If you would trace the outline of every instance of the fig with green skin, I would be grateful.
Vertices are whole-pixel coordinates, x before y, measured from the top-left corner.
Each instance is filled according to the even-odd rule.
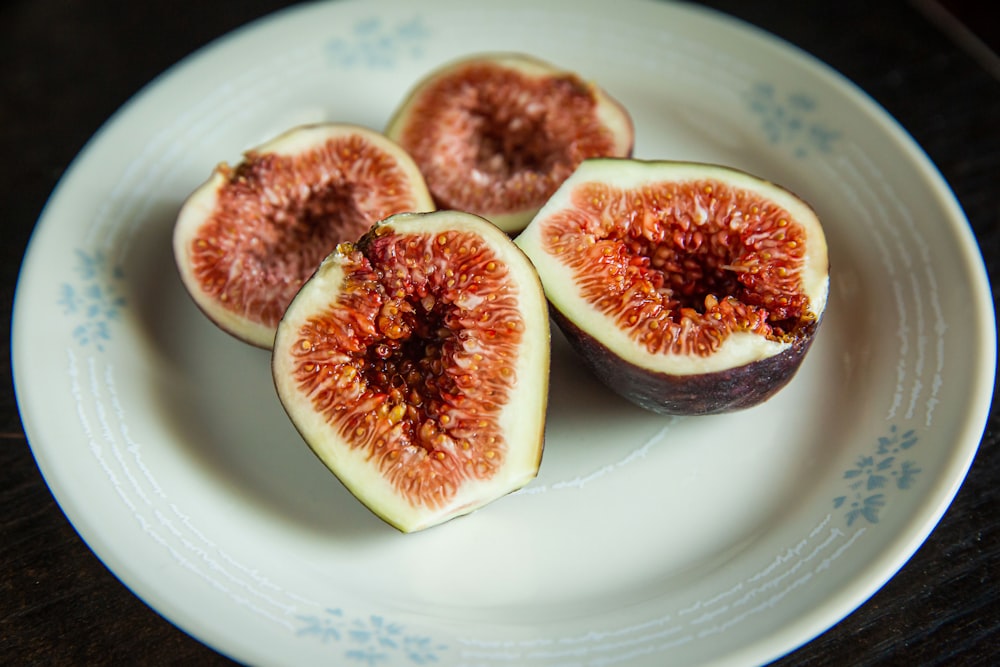
[[[374,222],[397,212],[434,210],[434,205],[419,170],[404,150],[376,131],[353,125],[331,123],[297,127],[248,152],[235,168],[223,163],[185,202],[176,221],[173,240],[175,258],[184,285],[200,309],[222,329],[253,345],[270,349],[278,321],[297,290],[339,242],[357,240]]]
[[[631,155],[634,136],[633,122],[625,107],[599,87],[544,61],[520,54],[481,54],[450,63],[429,74],[409,93],[388,124],[386,134],[413,155],[439,207],[462,210],[482,215],[510,234],[521,230],[547,199],[583,159],[595,157],[625,157]]]
[[[551,198],[516,241],[536,266],[558,325],[596,375],[613,390],[646,409],[669,414],[710,414],[747,408],[764,402],[793,378],[814,338],[827,303],[829,272],[826,240],[817,215],[806,203],[783,188],[740,171],[713,165],[658,161],[598,159],[585,161]]]
[[[503,232],[484,219],[461,211],[398,214],[378,223],[356,243],[341,244],[301,288],[278,325],[272,355],[273,376],[279,398],[304,440],[345,486],[373,512],[403,532],[418,531],[472,511],[524,485],[536,476],[541,458],[548,383],[550,334],[545,296],[531,263]]]

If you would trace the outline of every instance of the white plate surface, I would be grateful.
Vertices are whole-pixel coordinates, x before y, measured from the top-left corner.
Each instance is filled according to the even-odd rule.
[[[855,88],[805,55],[742,24],[687,6],[650,2],[356,2],[345,0],[288,10],[227,37],[172,69],[115,115],[75,162],[44,211],[26,258],[15,304],[13,346],[16,387],[27,433],[46,480],[77,530],[117,576],[168,619],[220,651],[254,664],[547,666],[753,664],[780,656],[829,627],[870,596],[906,561],[939,519],[966,474],[984,427],[996,367],[992,303],[978,251],[960,209],[936,170],[900,127]],[[235,342],[204,319],[184,292],[173,265],[169,235],[179,204],[217,164],[301,121],[340,120],[381,128],[412,83],[438,64],[465,54],[494,50],[524,51],[574,70],[604,86],[633,112],[637,157],[711,161],[735,166],[783,184],[812,202],[826,225],[833,269],[828,316],[803,367],[790,386],[762,407],[729,416],[672,419],[641,412],[595,383],[556,334],[545,454],[539,478],[523,490],[467,517],[415,535],[399,535],[352,499],[300,441],[275,399],[267,353]]]

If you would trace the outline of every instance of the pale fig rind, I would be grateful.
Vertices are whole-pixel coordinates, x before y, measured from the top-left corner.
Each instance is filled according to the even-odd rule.
[[[233,166],[223,163],[183,203],[173,229],[173,252],[182,282],[198,308],[221,329],[246,343],[267,349],[271,347],[277,322],[298,288],[339,241],[355,241],[377,220],[402,211],[432,211],[435,207],[419,170],[404,150],[376,130],[348,123],[321,123],[294,127],[245,153],[241,162]]]
[[[354,496],[385,522],[406,533],[422,530],[471,512],[525,485],[537,476],[543,450],[550,350],[548,310],[542,287],[529,260],[498,227],[475,215],[454,211],[397,214],[379,222],[357,244],[343,244],[328,257],[292,301],[278,327],[272,354],[272,372],[277,393],[290,419],[310,448]],[[401,311],[410,319],[392,320]]]
[[[770,398],[796,375],[823,318],[829,290],[829,266],[825,236],[816,213],[805,201],[775,184],[740,171],[716,165],[661,161],[598,159],[585,161],[552,197],[515,241],[535,263],[552,308],[553,318],[596,376],[613,390],[646,409],[667,414],[709,414],[753,407]]]
[[[600,86],[553,64],[525,54],[496,52],[468,56],[441,66],[416,84],[395,111],[386,128],[386,134],[409,151],[419,165],[438,207],[465,210],[484,217],[512,235],[524,228],[544,202],[583,159],[598,157],[630,157],[634,144],[634,124],[625,106]]]

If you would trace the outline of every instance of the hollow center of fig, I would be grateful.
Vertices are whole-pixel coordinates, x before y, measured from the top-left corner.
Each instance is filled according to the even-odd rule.
[[[611,131],[601,125],[595,110],[597,102],[592,91],[575,77],[568,75],[532,77],[512,69],[473,64],[463,70],[461,76],[443,79],[427,90],[416,107],[404,141],[416,154],[438,156],[422,165],[430,182],[452,182],[456,174],[467,175],[468,183],[455,185],[450,193],[436,192],[443,206],[464,210],[505,210],[514,202],[532,201],[549,195],[573,170],[584,156],[612,154],[616,140]],[[442,116],[439,100],[449,100],[452,104]]]
[[[309,320],[299,329],[295,350],[295,379],[302,393],[352,447],[364,450],[380,471],[416,504],[443,505],[466,479],[489,479],[504,460],[507,449],[498,420],[516,381],[514,364],[525,328],[518,307],[516,286],[508,278],[508,267],[474,235],[448,231],[421,235],[376,234],[361,247],[341,246],[349,255],[337,303]]]
[[[762,196],[715,180],[708,179],[684,182],[668,182],[627,190],[600,183],[584,183],[572,192],[573,206],[555,214],[547,225],[545,242],[550,253],[565,258],[583,295],[652,353],[662,352],[712,354],[732,331],[747,331],[776,340],[790,340],[815,323],[799,275],[806,247],[805,233],[788,212]]]

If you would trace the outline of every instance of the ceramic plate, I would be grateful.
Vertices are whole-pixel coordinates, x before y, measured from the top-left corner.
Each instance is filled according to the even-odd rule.
[[[27,254],[16,298],[12,347],[17,391],[29,440],[51,490],[82,537],[121,580],[168,619],[222,653],[255,664],[542,666],[753,664],[775,658],[825,630],[865,600],[907,560],[944,512],[967,471],[984,427],[995,369],[992,303],[976,244],[949,188],[913,141],[863,94],[811,58],[743,24],[692,7],[639,1],[484,4],[379,0],[313,4],[286,11],[228,36],[169,71],[110,120],[72,166],[43,214]],[[637,157],[723,162],[783,184],[812,202],[825,222],[833,267],[828,316],[799,375],[764,406],[728,416],[673,419],[643,412],[617,398],[590,378],[556,333],[545,454],[539,478],[524,489],[464,518],[418,534],[401,535],[357,504],[302,443],[275,399],[267,352],[242,345],[210,325],[185,294],[173,264],[170,237],[179,204],[220,163],[298,123],[335,119],[381,128],[411,85],[430,69],[463,54],[495,50],[523,51],[575,70],[617,96],[635,116]]]

